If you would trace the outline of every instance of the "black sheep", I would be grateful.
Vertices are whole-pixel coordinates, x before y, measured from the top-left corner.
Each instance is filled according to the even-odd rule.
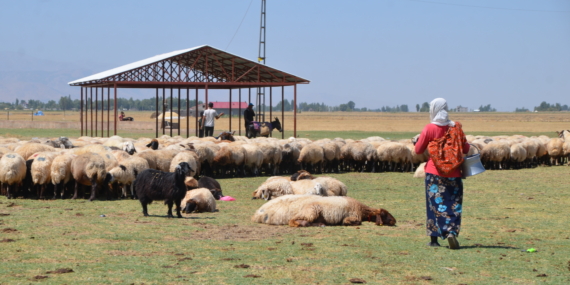
[[[164,200],[168,207],[168,216],[173,218],[172,207],[174,202],[176,205],[177,217],[182,219],[180,204],[186,193],[185,176],[192,170],[187,162],[182,162],[176,167],[174,172],[164,172],[152,169],[146,169],[139,174],[134,182],[134,188],[138,198],[142,206],[144,216],[148,216],[147,204],[151,204],[153,200]]]
[[[159,146],[159,143],[157,139],[152,139],[150,143],[145,146],[148,147],[154,150],[157,150]]]
[[[208,188],[216,200],[218,200],[222,197],[224,197],[222,193],[222,190],[220,184],[214,179],[210,177],[206,176],[202,176],[198,181],[198,188]]]

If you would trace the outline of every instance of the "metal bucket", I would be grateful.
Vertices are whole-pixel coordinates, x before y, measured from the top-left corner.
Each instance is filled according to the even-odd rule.
[[[479,153],[469,156],[464,158],[464,162],[462,164],[462,174],[463,178],[476,175],[481,173],[485,171],[485,169],[481,162],[480,157],[480,151],[475,145],[469,144],[473,147],[475,147]]]

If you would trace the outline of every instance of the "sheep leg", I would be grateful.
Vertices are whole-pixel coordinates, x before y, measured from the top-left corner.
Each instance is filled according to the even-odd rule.
[[[172,209],[174,202],[172,200],[168,200],[166,203],[168,207],[167,217],[170,218],[174,218],[173,214],[172,213]],[[178,209],[179,211],[179,207],[178,205]],[[178,213],[179,215],[179,212]]]
[[[289,220],[289,226],[292,227],[299,227],[310,226],[312,222],[318,219],[322,211],[318,204],[313,204],[300,213],[298,213]]]
[[[12,197],[12,196],[10,192],[10,185],[7,185],[6,183],[6,195],[7,199],[11,199]]]
[[[145,216],[149,216],[147,208],[147,204],[149,204],[145,201],[147,200],[141,199],[140,202],[143,209],[143,215]]]
[[[96,198],[97,194],[97,184],[96,177],[93,177],[91,180],[91,194],[89,200],[89,201],[93,201]]]
[[[352,217],[346,217],[342,222],[344,226],[353,226],[360,225],[361,223],[361,221],[355,217],[351,216]]]
[[[75,189],[74,196],[70,199],[77,199],[78,193],[79,184],[76,180],[75,185]]]
[[[39,199],[45,199],[44,195],[45,189],[45,185],[38,185],[37,187],[39,194]]]
[[[181,211],[181,199],[178,199],[174,201],[175,203],[177,215],[177,218],[182,218]]]

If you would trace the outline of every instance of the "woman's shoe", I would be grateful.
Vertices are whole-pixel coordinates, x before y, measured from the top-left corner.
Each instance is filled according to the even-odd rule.
[[[439,247],[440,245],[439,243],[435,242],[436,243],[430,242],[429,243],[428,241],[427,246],[432,247]]]
[[[449,234],[447,238],[449,244],[449,248],[452,249],[459,249],[460,247],[459,243],[457,239],[454,234]]]

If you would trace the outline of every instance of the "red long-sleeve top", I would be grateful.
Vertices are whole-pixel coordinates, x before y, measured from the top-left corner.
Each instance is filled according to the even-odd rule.
[[[433,140],[441,137],[445,135],[449,127],[450,126],[440,126],[430,123],[424,127],[417,142],[415,146],[415,152],[418,154],[422,154],[426,149],[429,143]],[[425,167],[425,172],[443,177],[461,177],[461,171],[458,167],[455,171],[448,175],[443,175],[439,173],[430,157]],[[467,154],[471,146],[466,142],[463,146],[463,153]]]

